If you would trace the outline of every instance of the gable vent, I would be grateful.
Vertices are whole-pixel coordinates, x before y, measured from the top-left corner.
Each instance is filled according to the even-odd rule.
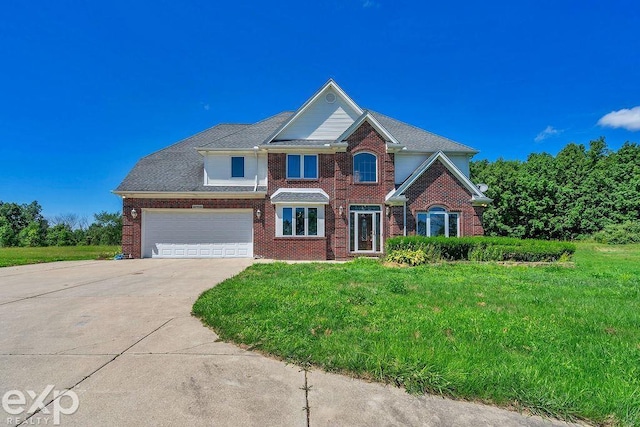
[[[325,99],[327,103],[334,103],[336,100],[336,95],[332,92],[330,92],[325,95]]]

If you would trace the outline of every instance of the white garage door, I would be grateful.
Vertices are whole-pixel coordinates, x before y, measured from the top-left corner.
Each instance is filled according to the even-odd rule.
[[[172,209],[160,211],[147,210],[143,211],[143,258],[222,258],[229,257],[244,258],[253,256],[253,230],[252,211],[239,211],[223,210],[213,211]]]

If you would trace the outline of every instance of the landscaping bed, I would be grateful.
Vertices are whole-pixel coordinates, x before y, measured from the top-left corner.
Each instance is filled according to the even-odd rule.
[[[411,393],[430,393],[500,405],[564,419],[585,419],[601,424],[640,425],[640,245],[621,246],[615,251],[602,251],[598,245],[580,244],[574,256],[575,269],[554,265],[531,267],[518,265],[507,267],[493,263],[445,263],[408,268],[388,268],[375,260],[358,260],[343,264],[257,264],[201,295],[192,310],[223,339],[246,345],[294,363],[310,363],[323,369],[403,386]]]

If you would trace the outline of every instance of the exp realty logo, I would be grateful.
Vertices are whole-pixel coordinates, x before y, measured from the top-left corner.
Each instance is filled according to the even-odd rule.
[[[6,425],[18,425],[22,423],[29,425],[60,425],[60,421],[61,415],[70,415],[76,412],[79,406],[79,400],[77,394],[70,390],[66,390],[62,391],[54,389],[54,385],[47,385],[42,392],[38,393],[32,390],[25,390],[25,392],[18,390],[10,390],[4,393],[2,397],[2,407],[5,412],[10,415],[6,419]],[[51,400],[47,401],[47,399],[51,394]],[[46,407],[50,402],[52,407]]]

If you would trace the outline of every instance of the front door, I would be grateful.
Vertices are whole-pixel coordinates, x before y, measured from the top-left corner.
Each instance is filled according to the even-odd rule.
[[[353,252],[381,252],[381,214],[379,206],[356,205],[351,207],[350,212],[350,247]]]

